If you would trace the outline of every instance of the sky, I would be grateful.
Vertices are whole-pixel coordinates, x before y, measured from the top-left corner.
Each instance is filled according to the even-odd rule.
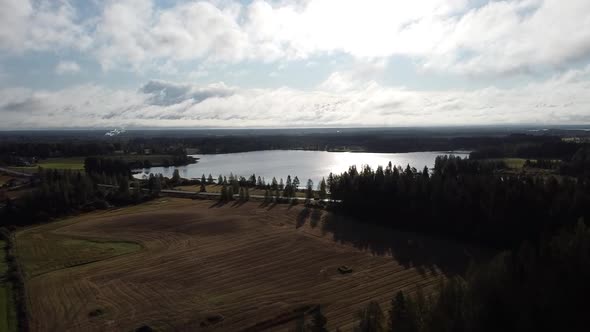
[[[590,124],[590,0],[278,0],[200,0],[0,0],[0,129],[93,128],[141,128],[162,127],[187,128],[402,127],[406,126],[533,125]]]

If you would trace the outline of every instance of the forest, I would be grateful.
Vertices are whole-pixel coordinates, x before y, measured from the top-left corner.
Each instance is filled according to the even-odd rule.
[[[538,241],[544,236],[566,226],[573,226],[579,218],[590,219],[590,180],[586,177],[536,177],[525,175],[499,175],[494,172],[503,166],[501,162],[480,161],[451,156],[439,156],[436,160],[432,175],[428,169],[417,170],[408,166],[404,169],[390,165],[384,168],[380,167],[374,170],[367,166],[360,169],[353,167],[339,175],[330,175],[327,181],[332,198],[343,202],[337,207],[343,213],[353,215],[363,220],[399,229],[450,236],[460,240],[483,244],[498,248],[508,248],[519,245],[523,240]]]

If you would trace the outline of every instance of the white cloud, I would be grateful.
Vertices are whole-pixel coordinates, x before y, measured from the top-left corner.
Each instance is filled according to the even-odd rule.
[[[107,68],[121,61],[129,62],[137,67],[163,57],[177,60],[204,59],[208,61],[235,62],[247,60],[269,61],[311,58],[318,55],[342,52],[361,58],[387,57],[397,55],[414,57],[420,60],[424,68],[474,74],[514,72],[528,70],[537,66],[557,66],[576,58],[590,55],[590,0],[512,0],[490,2],[479,8],[470,8],[467,0],[425,0],[412,2],[383,0],[318,0],[273,2],[258,0],[244,6],[231,2],[187,2],[168,9],[155,9],[149,1],[127,0],[109,3],[98,27],[99,60]]]
[[[90,46],[91,40],[86,27],[76,22],[77,17],[75,8],[66,0],[58,0],[54,1],[42,0],[33,1],[27,0],[0,0],[0,45],[0,49],[13,53],[17,53],[29,50],[38,51],[50,50],[59,52],[63,48],[70,48],[82,50],[86,49]]]
[[[55,72],[60,75],[69,74],[74,74],[79,72],[80,71],[80,67],[77,62],[71,61],[61,61],[56,65]]]
[[[232,11],[218,8],[208,2],[186,2],[165,10],[154,8],[152,1],[134,0],[110,1],[105,7],[97,27],[96,39],[99,45],[97,55],[100,63],[107,69],[114,66],[131,64],[137,69],[158,59],[186,60],[203,58],[222,61],[237,61],[245,58],[244,51],[247,47],[247,37],[238,24],[237,19]]]
[[[414,91],[399,87],[385,87],[373,82],[338,91],[303,91],[289,88],[267,89],[241,89],[220,83],[202,86],[161,81],[150,81],[138,90],[114,90],[94,85],[82,85],[53,92],[18,89],[0,90],[0,114],[2,118],[2,128],[85,127],[91,124],[96,127],[135,127],[139,126],[160,127],[226,127],[361,126],[405,126],[491,124],[560,124],[590,122],[590,67],[580,70],[573,70],[544,81],[510,89],[488,88],[476,90]]]
[[[128,68],[139,71],[165,63],[171,73],[176,62],[198,59],[210,63],[234,63],[248,61],[268,62],[307,59],[313,63],[313,57],[344,52],[358,58],[384,58],[397,55],[413,57],[422,69],[477,75],[522,72],[547,67],[566,67],[570,61],[590,56],[590,0],[518,0],[490,1],[478,7],[468,0],[431,0],[409,1],[373,0],[256,0],[249,4],[242,4],[236,0],[210,1],[183,1],[171,6],[160,8],[151,0],[110,0],[99,4],[101,12],[81,23],[73,6],[66,0],[0,0],[0,48],[8,51],[77,49],[90,52],[105,69]]]

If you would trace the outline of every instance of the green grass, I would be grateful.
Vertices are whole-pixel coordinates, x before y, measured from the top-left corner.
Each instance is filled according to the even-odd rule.
[[[519,158],[503,158],[505,159],[500,159],[505,162],[507,166],[508,167],[512,169],[522,169],[527,159]]]
[[[141,155],[137,154],[135,155],[127,154],[125,155],[113,155],[103,156],[106,158],[117,159],[122,160],[127,163],[135,162],[140,161],[138,162],[144,163],[145,161],[149,161],[153,167],[163,166],[166,159],[171,166],[174,158],[173,155],[160,154],[146,155]]]
[[[6,242],[1,240],[0,241],[0,332],[10,332],[17,331],[17,321],[16,310],[12,288],[12,287],[7,278],[8,266],[6,260]]]
[[[84,157],[70,157],[68,158],[50,158],[43,160],[39,161],[36,166],[28,166],[10,167],[15,170],[22,171],[31,170],[36,171],[38,167],[50,169],[57,169],[80,170],[84,170]]]
[[[17,234],[18,251],[19,259],[22,265],[27,278],[62,269],[86,264],[129,253],[137,251],[141,249],[141,245],[133,242],[119,241],[114,241],[102,239],[76,238],[53,232],[56,228],[71,223],[67,220],[64,221],[25,230]]]

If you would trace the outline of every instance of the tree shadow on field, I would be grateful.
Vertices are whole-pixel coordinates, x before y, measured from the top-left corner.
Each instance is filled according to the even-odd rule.
[[[304,225],[311,214],[310,208],[306,207],[300,211],[296,219],[296,228],[299,228],[303,226]]]
[[[239,207],[245,204],[247,202],[245,201],[235,201],[232,205],[232,207]]]
[[[313,208],[310,217],[310,225],[312,228],[316,228],[321,219],[323,215],[323,210],[315,208]]]
[[[269,203],[266,207],[267,207],[267,211],[269,211],[273,209],[278,203],[276,202],[271,202],[273,203]]]
[[[414,267],[422,273],[429,271],[436,273],[438,268],[444,275],[464,274],[471,262],[480,262],[490,258],[494,254],[489,250],[478,248],[446,239],[433,237],[409,232],[398,231],[372,224],[362,223],[351,218],[331,213],[325,213],[323,218],[322,229],[323,234],[330,233],[334,241],[350,245],[378,256],[391,255],[398,263],[407,268]]]
[[[309,218],[310,226],[313,228],[317,227],[324,213],[322,209],[315,208],[305,207],[299,213],[296,219],[296,228],[303,227]]]
[[[215,203],[208,207],[211,208],[217,208],[225,206],[228,202],[222,201],[216,201]]]

